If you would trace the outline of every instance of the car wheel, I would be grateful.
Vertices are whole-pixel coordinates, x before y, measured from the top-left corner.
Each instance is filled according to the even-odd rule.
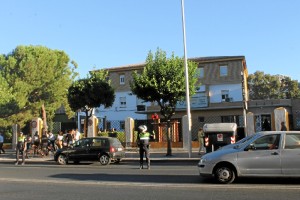
[[[57,162],[61,165],[66,165],[67,163],[67,159],[65,155],[61,154],[58,156]]]
[[[106,154],[104,154],[100,156],[99,161],[101,165],[106,165],[110,164],[111,160],[109,156]]]
[[[216,170],[214,175],[215,175],[216,180],[220,183],[227,184],[232,183],[235,179],[235,173],[231,167],[225,166],[218,166]]]

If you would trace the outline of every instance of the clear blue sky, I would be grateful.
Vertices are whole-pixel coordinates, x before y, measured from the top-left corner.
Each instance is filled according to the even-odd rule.
[[[183,42],[181,10],[181,0],[52,0],[48,1],[38,0],[2,0],[0,16],[1,21],[0,42],[0,54],[8,54],[19,45],[41,45],[53,49],[63,50],[69,55],[70,59],[76,61],[79,66],[78,71],[81,77],[86,77],[89,70],[140,63],[144,62],[149,51],[155,52],[158,47],[170,54],[174,52],[177,56],[183,57]],[[186,33],[187,41],[187,57],[218,56],[228,56],[245,55],[249,73],[259,70],[271,75],[280,74],[289,76],[295,80],[300,80],[300,69],[299,65],[300,51],[300,0],[185,0]]]

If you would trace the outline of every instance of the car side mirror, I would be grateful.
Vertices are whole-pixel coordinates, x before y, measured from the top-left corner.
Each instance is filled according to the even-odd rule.
[[[245,151],[254,150],[256,149],[255,145],[252,143],[246,147],[245,150]]]

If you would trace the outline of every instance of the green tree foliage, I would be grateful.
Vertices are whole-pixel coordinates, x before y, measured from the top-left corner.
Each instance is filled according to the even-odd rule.
[[[95,71],[90,73],[90,77],[84,79],[80,79],[73,82],[73,84],[69,87],[68,92],[68,101],[70,106],[73,111],[77,111],[80,110],[86,113],[85,123],[87,122],[89,117],[93,114],[93,109],[102,105],[106,108],[112,106],[114,102],[115,98],[115,94],[114,90],[111,86],[107,79],[108,72],[103,70]],[[87,130],[85,125],[84,135],[87,136]]]
[[[6,103],[1,105],[0,110],[0,126],[9,126],[15,123],[20,125],[21,127],[25,125],[25,123],[36,117],[41,117],[41,106],[45,105],[48,118],[49,121],[54,117],[55,111],[63,105],[68,111],[67,94],[67,90],[71,84],[76,75],[74,71],[75,68],[69,66],[69,57],[62,51],[54,50],[41,46],[18,46],[9,55],[0,55],[0,76],[4,79],[6,83],[0,83],[3,85],[7,84],[9,88],[8,94],[11,93],[10,100]],[[1,92],[1,98],[3,97]]]
[[[13,100],[13,96],[11,92],[12,92],[12,91],[7,82],[0,73],[0,106],[3,105],[7,104],[9,101]]]
[[[298,85],[298,81],[295,80],[291,80],[291,78],[286,76],[265,74],[261,71],[257,71],[253,74],[248,75],[248,84],[250,92],[250,99],[254,100],[267,99],[286,99],[299,98],[300,96],[300,91]]]
[[[175,112],[177,102],[185,99],[186,94],[185,81],[184,59],[174,56],[174,52],[169,59],[166,56],[166,52],[158,48],[154,56],[150,50],[146,60],[146,65],[144,69],[140,75],[136,70],[133,74],[133,80],[131,83],[131,90],[138,98],[142,99],[147,102],[156,102],[160,107],[160,112],[166,121],[169,129],[170,125],[170,121]],[[197,64],[189,61],[188,63],[189,83],[190,88],[189,89],[190,95],[196,94],[195,93],[197,79],[195,75],[196,74]],[[169,133],[167,134],[168,146],[168,150],[167,155],[171,155],[171,139]]]

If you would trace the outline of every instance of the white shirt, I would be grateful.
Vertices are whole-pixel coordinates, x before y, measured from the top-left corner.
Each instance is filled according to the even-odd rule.
[[[80,139],[80,135],[81,135],[79,131],[78,130],[75,134],[75,139],[76,141]]]
[[[0,143],[3,143],[4,141],[4,139],[2,135],[0,135]]]

